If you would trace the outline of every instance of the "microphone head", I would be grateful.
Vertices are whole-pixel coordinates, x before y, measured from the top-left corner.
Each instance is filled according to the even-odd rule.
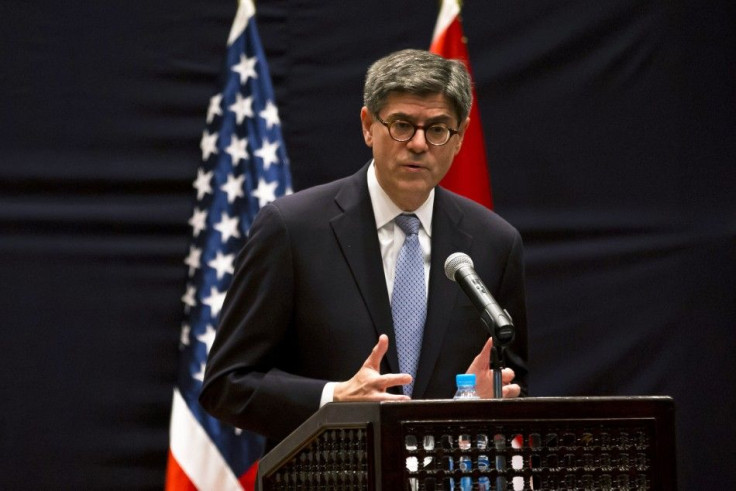
[[[450,255],[446,260],[444,266],[444,272],[448,279],[455,281],[455,275],[458,270],[462,267],[466,267],[468,266],[472,268],[474,267],[473,261],[466,253],[457,252]]]

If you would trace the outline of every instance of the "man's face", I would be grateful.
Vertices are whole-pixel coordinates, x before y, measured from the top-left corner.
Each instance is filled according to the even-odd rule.
[[[395,141],[390,135],[388,129],[383,125],[364,107],[360,110],[364,140],[368,146],[372,148],[378,182],[395,204],[405,211],[412,211],[419,207],[427,198],[430,192],[446,174],[461,146],[463,136],[469,120],[468,118],[459,125],[454,109],[445,96],[441,94],[422,96],[400,93],[391,93],[378,115],[384,121],[388,123],[399,119],[424,127],[434,123],[443,123],[453,129],[459,129],[459,133],[451,137],[445,145],[437,146],[428,143],[423,130],[417,130],[411,140],[404,142]]]

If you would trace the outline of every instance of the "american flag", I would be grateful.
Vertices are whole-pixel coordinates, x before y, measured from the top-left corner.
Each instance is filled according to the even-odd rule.
[[[183,301],[185,314],[180,337],[180,371],[173,398],[166,489],[252,489],[259,460],[265,443],[261,436],[222,423],[205,413],[197,401],[203,378],[206,359],[216,333],[218,316],[234,272],[233,261],[244,243],[249,227],[260,208],[277,197],[291,193],[291,176],[269,73],[255,23],[255,9],[252,0],[241,0],[228,40],[227,59],[222,91],[210,99],[200,145],[202,161],[193,184],[196,191],[196,202],[190,221],[192,240],[185,260],[188,276]]]

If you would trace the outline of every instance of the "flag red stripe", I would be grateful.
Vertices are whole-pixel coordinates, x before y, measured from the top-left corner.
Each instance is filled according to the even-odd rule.
[[[169,449],[168,456],[168,460],[166,473],[165,488],[166,491],[197,491],[197,489],[178,463]]]
[[[255,485],[257,476],[258,466],[258,461],[256,461],[247,471],[240,476],[239,481],[245,490],[255,490]]]

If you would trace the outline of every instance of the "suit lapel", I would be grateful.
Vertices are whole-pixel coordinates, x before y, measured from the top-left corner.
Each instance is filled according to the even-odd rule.
[[[427,319],[425,326],[422,347],[414,389],[413,398],[417,399],[423,396],[442,350],[442,344],[451,322],[451,311],[461,291],[456,285],[444,275],[444,263],[447,257],[454,252],[471,250],[472,237],[461,229],[463,214],[454,202],[448,198],[447,192],[438,187],[436,191],[433,215],[431,261]],[[448,399],[453,394],[447,394]]]
[[[386,333],[389,337],[389,349],[384,360],[387,364],[385,369],[393,373],[398,373],[399,368],[389,300],[385,279],[372,206],[367,187],[367,164],[359,172],[348,178],[337,194],[335,200],[343,212],[334,217],[330,222],[334,233],[362,296],[376,331],[376,339],[380,333]],[[367,351],[364,356],[369,356]]]

